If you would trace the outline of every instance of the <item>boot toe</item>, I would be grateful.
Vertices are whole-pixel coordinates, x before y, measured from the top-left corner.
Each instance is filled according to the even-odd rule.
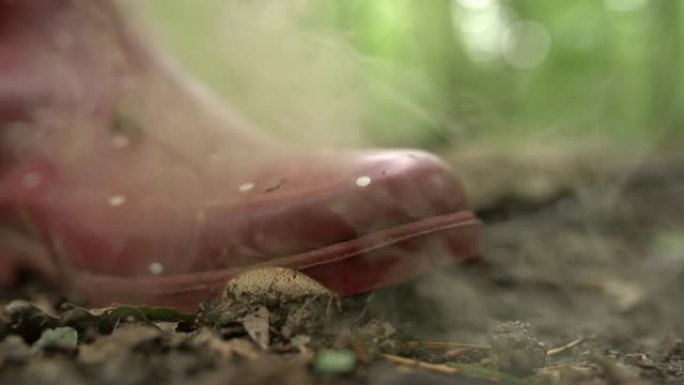
[[[232,215],[226,214],[226,218],[232,218],[232,232],[240,235],[235,245],[236,253],[259,259],[295,254],[341,242],[396,226],[465,209],[466,203],[463,189],[457,177],[439,158],[426,152],[411,150],[387,150],[350,153],[340,157],[324,158],[312,166],[309,161],[292,166],[285,171],[264,173],[257,182],[247,182],[254,189],[233,207],[238,213]],[[267,186],[261,190],[256,186]]]

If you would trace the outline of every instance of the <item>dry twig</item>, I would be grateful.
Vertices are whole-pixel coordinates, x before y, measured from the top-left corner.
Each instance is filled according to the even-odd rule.
[[[594,336],[591,336],[587,337],[582,337],[568,343],[559,347],[551,349],[547,351],[547,356],[553,356],[561,354],[572,348],[577,346],[593,338],[594,338]]]
[[[437,350],[441,349],[448,350],[447,354],[455,354],[457,355],[470,350],[489,350],[492,348],[488,345],[484,345],[461,343],[437,341],[410,341],[405,344],[410,348],[431,349]],[[547,351],[547,356],[553,356],[561,354],[589,340],[594,338],[594,336],[590,336],[588,337],[582,337],[556,348],[551,349]]]
[[[445,365],[428,363],[428,362],[407,358],[389,354],[383,354],[383,356],[395,364],[412,367],[416,367],[420,368],[448,374],[453,374],[458,372],[458,369]]]

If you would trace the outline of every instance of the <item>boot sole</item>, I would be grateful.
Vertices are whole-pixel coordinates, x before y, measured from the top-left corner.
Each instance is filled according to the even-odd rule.
[[[71,290],[93,306],[102,306],[114,304],[169,306],[184,310],[194,310],[199,303],[217,296],[231,278],[246,270],[262,267],[276,266],[299,270],[343,297],[402,282],[433,271],[457,261],[468,262],[478,258],[481,222],[469,211],[463,211],[429,218],[369,234],[355,239],[297,255],[273,259],[265,263],[213,271],[183,274],[140,277],[119,277],[83,272],[71,272]]]

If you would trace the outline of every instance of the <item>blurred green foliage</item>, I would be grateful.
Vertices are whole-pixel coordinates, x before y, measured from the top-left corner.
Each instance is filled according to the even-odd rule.
[[[684,125],[684,76],[682,68],[684,5],[678,0],[579,0],[569,1],[527,0],[320,0],[316,6],[317,22],[337,31],[362,59],[361,63],[379,92],[371,93],[367,101],[370,106],[361,123],[375,141],[393,144],[412,141],[416,144],[435,145],[460,139],[492,136],[588,136],[636,140],[681,136]],[[220,35],[221,7],[237,0],[196,2],[177,0],[156,0],[148,3],[153,14],[159,16],[161,28],[187,64],[202,77],[220,88],[230,89],[232,80],[209,60],[215,53],[215,39],[207,37]]]

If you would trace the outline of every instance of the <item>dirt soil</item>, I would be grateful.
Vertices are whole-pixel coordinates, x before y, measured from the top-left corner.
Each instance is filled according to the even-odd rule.
[[[202,305],[195,314],[183,314],[173,310],[124,306],[96,310],[75,306],[29,277],[17,292],[3,294],[4,311],[0,314],[0,383],[15,384],[316,384],[654,384],[684,384],[684,308],[681,297],[684,288],[684,158],[678,155],[608,161],[601,156],[576,156],[508,159],[506,155],[453,159],[463,174],[478,211],[486,223],[482,263],[457,267],[399,286],[344,300],[291,271],[270,271],[288,288],[275,292],[253,287],[249,278],[233,284],[222,297]]]

